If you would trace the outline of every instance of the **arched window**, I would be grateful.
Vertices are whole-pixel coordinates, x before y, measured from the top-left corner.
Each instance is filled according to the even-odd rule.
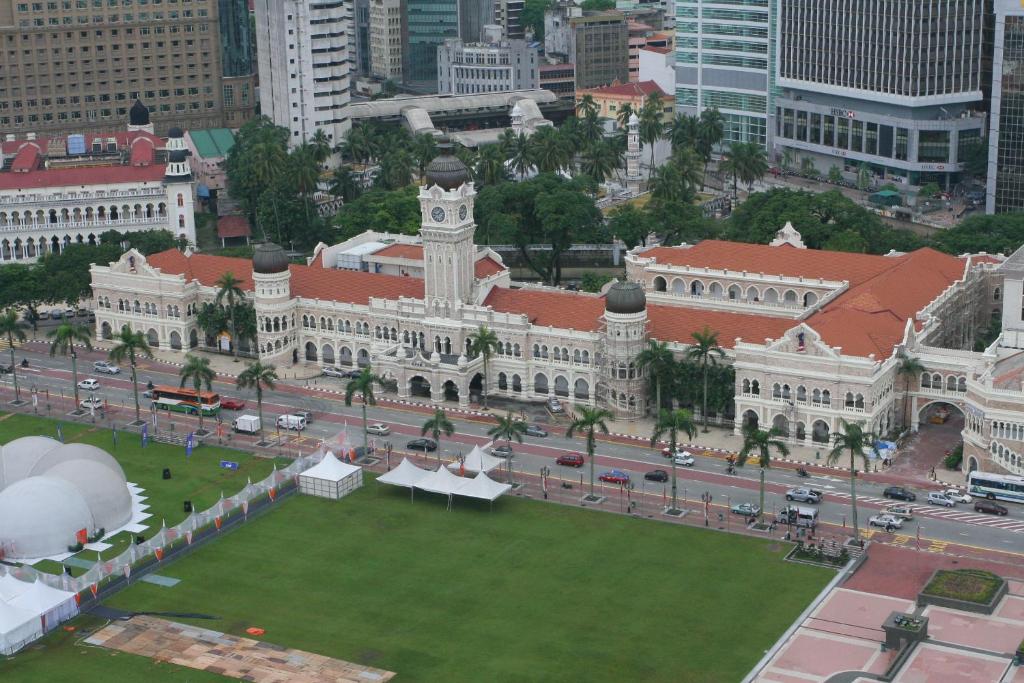
[[[533,358],[540,358],[540,345],[538,344],[534,344],[533,349]]]
[[[742,379],[742,394],[750,394],[750,379]]]
[[[923,373],[921,377],[920,382],[922,388],[931,388],[931,375],[928,373]]]
[[[772,398],[779,399],[782,397],[781,385],[778,383],[774,383],[772,389]]]
[[[787,384],[783,384],[782,389],[782,398],[785,400],[790,400],[791,396],[791,387]]]
[[[812,393],[812,403],[817,405],[821,403],[821,393],[819,389],[814,389]]]
[[[654,277],[653,286],[654,291],[661,292],[666,292],[667,284],[665,278],[660,276]]]
[[[967,390],[966,381],[966,377],[959,377],[957,381],[957,392],[966,392]]]
[[[854,407],[854,396],[852,392],[846,392],[845,399],[844,403],[845,407]]]
[[[184,207],[184,195],[180,192],[177,196],[177,205],[180,207]]]
[[[856,394],[854,406],[855,408],[863,410],[865,407],[865,403],[864,398],[861,393]]]
[[[741,289],[738,285],[732,284],[728,289],[728,298],[733,301],[738,300],[741,296]]]
[[[756,395],[760,394],[759,380],[753,380],[751,384],[751,394]]]
[[[947,377],[946,382],[946,389],[949,391],[955,391],[957,386],[957,378],[951,375]]]
[[[822,390],[822,404],[825,406],[831,406],[831,396],[829,390]]]
[[[816,294],[812,292],[808,292],[804,294],[803,301],[804,307],[808,307],[812,306],[817,302],[818,298]]]
[[[797,387],[796,398],[797,402],[806,402],[807,398],[807,392],[805,386],[801,385]]]

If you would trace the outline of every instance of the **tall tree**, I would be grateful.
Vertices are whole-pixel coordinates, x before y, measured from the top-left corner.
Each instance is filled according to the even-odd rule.
[[[77,374],[77,352],[74,345],[79,344],[91,350],[92,346],[89,329],[84,326],[66,321],[46,334],[51,339],[50,350],[50,357],[59,354],[66,357],[70,356],[72,364],[72,380],[74,395],[75,410],[79,408],[79,396]]]
[[[567,141],[556,128],[548,126],[538,129],[528,140],[529,156],[539,173],[558,173],[567,167],[571,162],[573,150],[566,145]]]
[[[312,137],[309,142],[313,158],[318,165],[322,165],[330,156],[332,150],[332,146],[329,137],[322,129],[318,128]]]
[[[728,157],[724,159],[720,167],[732,175],[734,179],[734,197],[738,197],[738,182],[741,181],[750,186],[765,175],[768,171],[769,167],[765,151],[761,145],[755,142],[737,142],[730,146]]]
[[[236,304],[244,300],[245,294],[241,287],[242,282],[229,271],[222,274],[214,284],[217,289],[216,300],[217,305],[222,305],[226,301],[231,326],[232,344],[232,351],[236,363],[238,358],[239,337],[236,325],[235,316]]]
[[[374,373],[368,364],[362,368],[359,375],[349,381],[346,386],[345,397],[345,406],[351,406],[353,398],[356,394],[360,395],[362,407],[362,414],[364,445],[364,454],[368,452],[367,419],[367,405],[376,405],[376,399],[374,393],[374,385],[383,385],[383,378]]]
[[[704,163],[702,178],[702,190],[706,177],[707,166],[711,159],[713,150],[724,139],[724,118],[717,108],[709,108],[701,112],[696,130],[696,134],[694,147]]]
[[[591,115],[597,115],[600,108],[591,93],[586,93],[581,99],[577,105],[577,116],[581,118]]]
[[[20,391],[18,383],[16,362],[15,359],[15,343],[25,342],[26,336],[24,330],[26,326],[19,318],[17,311],[9,308],[4,311],[0,316],[0,337],[5,338],[8,344],[10,355],[12,376],[15,393],[15,401],[20,402]]]
[[[263,421],[262,404],[264,388],[271,390],[275,389],[275,382],[279,379],[274,364],[264,364],[257,360],[248,364],[236,379],[236,386],[241,389],[252,389],[256,392],[258,410],[260,442],[263,442]]]
[[[855,541],[860,541],[856,494],[857,462],[861,463],[865,472],[869,467],[869,458],[864,449],[869,449],[877,455],[877,437],[874,433],[864,430],[862,423],[851,423],[841,419],[842,430],[836,433],[834,437],[834,447],[828,454],[826,460],[828,465],[835,466],[848,451],[849,457],[852,523]]]
[[[606,421],[614,417],[610,411],[604,409],[587,407],[581,407],[576,416],[567,429],[566,437],[572,439],[576,433],[584,433],[586,437],[586,447],[590,468],[590,488],[589,499],[593,500],[597,498],[594,491],[594,464],[596,442],[595,438],[597,432],[609,434]]]
[[[717,364],[718,360],[725,358],[725,353],[718,343],[718,332],[711,331],[709,327],[705,326],[702,331],[692,333],[692,337],[695,343],[691,344],[686,353],[686,357],[701,368],[703,379],[703,399],[702,414],[703,432],[708,433],[708,375],[709,368]]]
[[[475,167],[475,176],[481,185],[494,185],[507,179],[507,172],[505,166],[506,159],[499,144],[483,146],[478,155]]]
[[[650,169],[654,169],[655,144],[662,138],[664,133],[663,114],[664,105],[659,91],[648,95],[639,113],[639,136],[642,143],[650,147],[651,155]]]
[[[764,513],[765,479],[766,471],[770,466],[771,449],[776,450],[783,458],[789,454],[789,450],[785,443],[777,438],[783,435],[782,431],[774,427],[767,431],[752,427],[747,427],[743,433],[744,442],[737,458],[737,465],[742,467],[753,453],[759,458],[760,478],[759,503],[759,518],[763,522]]]
[[[470,352],[474,357],[479,356],[483,359],[483,408],[487,410],[487,403],[489,384],[489,362],[498,349],[499,343],[497,336],[493,330],[481,324],[477,330],[469,335]]]
[[[135,422],[141,422],[137,377],[137,357],[152,358],[153,354],[145,334],[141,331],[133,332],[129,326],[125,324],[119,334],[114,337],[115,345],[109,352],[108,357],[117,364],[125,360],[129,361],[135,408]]]
[[[421,436],[430,433],[433,439],[437,444],[438,463],[440,466],[441,460],[441,435],[451,436],[455,431],[455,427],[448,417],[443,409],[436,407],[431,417],[425,421],[421,428]]]
[[[184,366],[179,370],[180,382],[179,386],[184,387],[186,382],[190,382],[198,397],[204,386],[207,391],[211,391],[216,374],[210,365],[210,359],[189,353],[186,354]],[[198,400],[197,411],[199,422],[199,434],[205,434],[203,423],[204,414],[202,401]]]
[[[526,173],[535,165],[532,156],[534,149],[525,133],[520,132],[518,135],[512,134],[503,139],[503,145],[506,157],[511,166],[512,170],[518,175],[520,180],[524,180]]]
[[[667,512],[671,514],[677,514],[679,510],[677,503],[677,480],[676,457],[679,434],[686,434],[689,439],[693,438],[697,430],[690,411],[684,409],[668,410],[662,409],[659,413],[653,431],[650,444],[653,448],[664,435],[668,436],[671,465],[671,484],[672,496],[671,507]]]
[[[331,184],[331,193],[335,196],[340,198],[346,203],[352,202],[362,194],[362,187],[356,177],[351,167],[346,165],[343,165],[336,168],[333,173]]]
[[[662,387],[664,383],[670,382],[676,363],[672,353],[669,349],[666,342],[661,342],[651,339],[645,349],[638,354],[635,360],[636,366],[648,375],[655,388],[656,399],[655,414],[660,414],[663,407],[662,396]]]
[[[666,136],[670,142],[674,153],[682,149],[696,150],[698,137],[698,129],[700,120],[696,117],[684,114],[676,114],[672,121],[666,127]]]
[[[622,162],[622,155],[617,154],[612,144],[608,141],[598,140],[586,146],[583,151],[581,159],[580,171],[598,183],[602,183],[613,175]]]
[[[631,116],[635,113],[631,103],[625,102],[620,107],[616,115],[617,122],[620,128],[624,128],[628,127],[628,123]]]
[[[487,435],[495,439],[504,439],[509,449],[513,440],[522,443],[524,434],[526,433],[527,427],[526,423],[514,417],[511,411],[508,411],[506,415],[497,417],[497,421],[495,425],[488,429]]]
[[[910,386],[912,380],[921,376],[925,370],[924,366],[918,358],[905,355],[902,351],[899,356],[899,362],[897,368],[897,375],[901,377],[904,381],[904,390],[902,416],[901,424],[904,430],[909,426],[910,422],[908,418],[908,406]]]
[[[438,149],[434,136],[428,133],[422,133],[414,136],[412,147],[412,155],[417,167],[418,176],[421,180],[424,178],[426,166],[438,155]]]

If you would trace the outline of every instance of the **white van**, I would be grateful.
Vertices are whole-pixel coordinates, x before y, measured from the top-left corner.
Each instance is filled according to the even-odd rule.
[[[307,426],[307,422],[305,418],[301,416],[288,414],[279,416],[277,420],[277,426],[281,429],[301,431]]]
[[[251,434],[255,434],[259,432],[261,426],[259,416],[251,415],[246,414],[237,417],[232,423],[232,427],[235,432]]]
[[[792,524],[798,527],[803,527],[812,529],[816,528],[818,517],[818,509],[804,506],[795,506],[791,505],[782,508],[779,512],[778,523],[783,524]]]

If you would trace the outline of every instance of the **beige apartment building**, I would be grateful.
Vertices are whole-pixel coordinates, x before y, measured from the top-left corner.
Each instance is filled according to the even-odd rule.
[[[136,98],[149,104],[156,133],[163,136],[174,126],[190,129],[238,126],[254,113],[256,101],[255,80],[246,0],[221,3],[216,0],[161,1],[121,0],[116,3],[98,0],[56,0],[27,2],[0,0],[0,129],[11,134],[108,130],[124,122]],[[223,3],[225,16],[219,14]]]
[[[402,0],[370,0],[370,70],[372,76],[402,82]]]

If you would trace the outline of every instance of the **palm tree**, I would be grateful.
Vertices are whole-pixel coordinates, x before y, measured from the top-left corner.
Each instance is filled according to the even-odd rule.
[[[702,368],[703,380],[703,397],[702,412],[703,432],[708,433],[708,412],[707,407],[708,385],[708,372],[710,367],[717,365],[718,360],[725,357],[725,353],[718,343],[718,332],[712,332],[706,324],[702,331],[692,333],[692,337],[696,343],[690,346],[686,353],[687,358]]]
[[[650,443],[653,448],[663,435],[668,435],[671,464],[671,479],[672,499],[671,508],[665,512],[678,515],[677,496],[676,455],[679,434],[686,434],[689,439],[693,438],[697,430],[690,411],[684,409],[668,410],[662,409],[655,424]]]
[[[769,166],[765,152],[761,145],[755,142],[742,143],[738,142],[730,146],[728,157],[724,158],[720,166],[722,170],[732,174],[734,181],[734,198],[738,197],[738,182],[742,181],[749,186],[755,181],[761,178],[768,172]]]
[[[549,126],[538,129],[529,139],[529,156],[540,173],[555,173],[568,166],[572,158],[572,149],[567,146],[567,139],[561,135],[556,128]]]
[[[189,353],[186,356],[184,365],[179,372],[181,388],[185,386],[186,382],[190,381],[198,396],[204,385],[207,391],[211,391],[216,374],[210,365],[210,359]],[[201,399],[197,407],[199,419],[199,435],[205,434],[203,422],[204,413]]]
[[[647,97],[639,114],[639,136],[642,143],[650,146],[651,152],[651,158],[650,169],[654,168],[655,143],[663,137],[664,130],[663,119],[663,103],[659,93],[653,93]]]
[[[505,166],[505,157],[499,144],[485,146],[480,150],[475,167],[475,174],[480,183],[484,185],[495,185],[507,179],[507,174]]]
[[[849,452],[850,462],[852,523],[855,542],[860,540],[857,514],[855,485],[857,472],[856,465],[859,457],[865,471],[869,468],[869,459],[864,448],[869,448],[877,454],[876,442],[878,437],[873,433],[864,430],[863,423],[851,423],[841,418],[842,431],[835,433],[835,446],[828,454],[826,460],[828,465],[833,466],[838,462],[845,452]]]
[[[789,450],[785,443],[776,437],[783,436],[783,432],[777,428],[773,427],[767,431],[752,426],[743,431],[744,443],[737,457],[737,465],[742,467],[747,461],[751,454],[755,453],[759,456],[760,478],[759,519],[763,521],[764,513],[764,502],[766,470],[770,467],[770,451],[774,448],[783,458],[789,454]]]
[[[444,410],[440,408],[435,408],[433,415],[422,425],[421,432],[421,436],[430,433],[433,439],[437,443],[438,463],[441,464],[441,453],[440,440],[442,433],[447,436],[451,436],[455,431],[455,426],[448,418]]]
[[[362,189],[351,167],[346,165],[342,165],[335,169],[332,178],[330,191],[334,196],[339,197],[346,203],[353,201],[362,193]]]
[[[910,384],[912,379],[919,377],[926,369],[919,359],[901,353],[899,363],[897,367],[897,375],[904,379],[904,389],[902,419],[902,426],[905,430],[909,424],[908,415],[908,405]]]
[[[332,147],[329,139],[327,135],[322,129],[318,128],[312,137],[309,142],[313,158],[318,165],[322,165],[330,156]]]
[[[703,161],[702,184],[703,189],[706,175],[707,165],[710,160],[714,147],[720,143],[724,137],[724,118],[717,108],[710,108],[701,112],[697,126],[694,146]]]
[[[11,362],[11,369],[15,394],[15,402],[20,405],[20,392],[17,377],[17,371],[15,359],[15,342],[25,342],[26,336],[24,330],[26,326],[23,322],[19,320],[18,313],[13,309],[6,309],[0,316],[0,335],[6,338],[9,347]]]
[[[583,151],[580,167],[581,172],[589,176],[598,183],[602,183],[609,177],[613,175],[620,164],[621,157],[609,142],[604,140],[598,140],[588,145]]]
[[[630,117],[634,114],[634,110],[632,106],[628,101],[621,106],[616,115],[616,119],[620,128],[627,128]]]
[[[600,118],[595,110],[593,113],[588,111],[581,120],[578,129],[580,140],[583,144],[600,140],[603,136],[603,129]]]
[[[242,281],[235,277],[232,272],[228,271],[222,274],[215,283],[218,290],[216,296],[216,302],[219,306],[226,299],[231,326],[232,342],[232,349],[235,360],[237,361],[239,341],[235,321],[235,310],[236,304],[244,300],[244,292],[241,287]]]
[[[609,411],[604,409],[587,407],[581,407],[576,417],[567,429],[566,438],[572,438],[576,432],[584,432],[586,436],[586,448],[590,465],[590,492],[587,499],[593,501],[597,498],[594,492],[594,465],[595,435],[597,431],[605,434],[609,433],[605,420],[612,419],[614,415]]]
[[[77,374],[77,353],[75,349],[75,344],[83,344],[87,349],[92,350],[90,331],[87,327],[70,322],[65,322],[46,334],[51,339],[50,354],[51,358],[58,353],[64,356],[70,356],[72,364],[72,379],[74,392],[75,410],[79,408],[79,398]]]
[[[253,388],[256,394],[258,409],[260,442],[263,443],[263,434],[262,403],[264,387],[271,390],[275,389],[275,383],[278,379],[276,368],[273,364],[263,364],[257,360],[247,365],[246,369],[239,374],[236,380],[236,386],[241,389]]]
[[[487,435],[495,439],[504,439],[508,447],[513,439],[522,444],[523,437],[527,429],[527,424],[521,420],[515,418],[510,410],[505,417],[497,417],[497,424],[488,430]]]
[[[425,167],[438,155],[438,150],[436,142],[432,134],[426,133],[422,133],[415,136],[412,145],[412,154],[416,164],[418,172],[418,177],[422,180],[425,174]]]
[[[503,145],[507,161],[510,162],[512,170],[518,175],[521,181],[534,164],[532,156],[533,150],[528,137],[522,132],[517,135],[513,134],[509,131],[510,134],[503,138]]]
[[[676,114],[672,121],[666,127],[666,136],[670,142],[674,153],[682,149],[695,149],[698,136],[699,118],[683,114]]]
[[[468,338],[470,343],[470,353],[474,356],[481,356],[483,360],[483,406],[486,411],[489,383],[489,363],[499,346],[499,342],[495,333],[482,324],[475,332],[470,334]]]
[[[702,160],[695,151],[689,148],[681,148],[673,151],[671,162],[676,168],[679,181],[687,193],[695,193],[703,181]]]
[[[373,373],[369,365],[362,367],[359,375],[348,382],[345,393],[345,406],[351,406],[354,395],[358,393],[361,397],[364,444],[364,454],[368,452],[368,438],[366,430],[367,424],[367,405],[374,405],[376,401],[373,389],[375,385],[383,385],[383,378]]]
[[[134,332],[126,324],[118,335],[114,337],[116,343],[107,356],[116,363],[129,360],[135,408],[135,423],[141,422],[137,380],[137,356],[152,359],[153,355],[145,334],[141,331]]]
[[[671,381],[671,377],[675,368],[675,361],[672,353],[668,348],[666,342],[659,342],[652,339],[648,341],[648,346],[635,357],[635,366],[649,376],[655,387],[656,398],[655,413],[659,414],[663,406],[661,390],[664,382]]]
[[[592,115],[596,116],[599,111],[599,106],[596,102],[592,94],[587,93],[583,96],[577,106],[577,115],[582,114],[582,118]]]

